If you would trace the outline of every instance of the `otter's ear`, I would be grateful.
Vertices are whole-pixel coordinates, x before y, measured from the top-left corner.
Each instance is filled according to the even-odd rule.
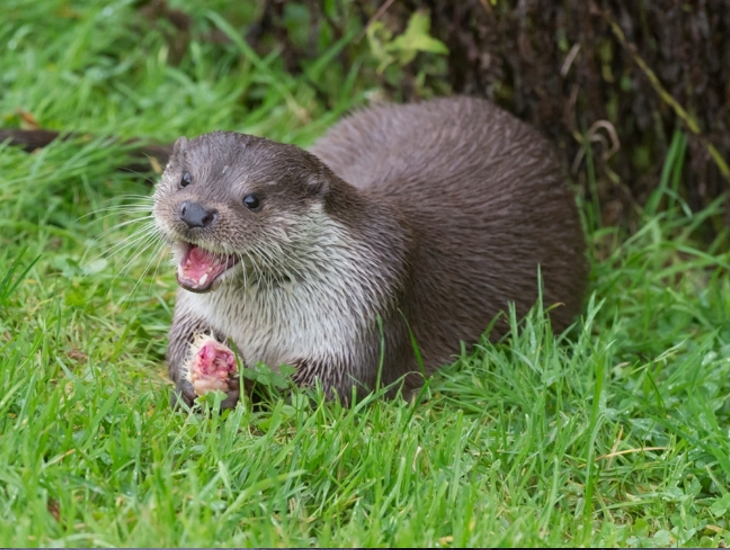
[[[184,153],[188,143],[188,139],[186,137],[182,136],[175,141],[173,148],[172,156],[175,157],[179,156]]]
[[[307,187],[312,195],[323,196],[328,193],[331,185],[331,180],[335,175],[325,166],[323,165],[320,169],[315,171],[308,176]]]

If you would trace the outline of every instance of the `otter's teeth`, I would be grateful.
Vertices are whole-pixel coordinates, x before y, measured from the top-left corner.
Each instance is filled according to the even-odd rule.
[[[204,285],[207,281],[209,272],[207,272],[203,274],[203,275],[199,280],[198,284],[200,285]]]

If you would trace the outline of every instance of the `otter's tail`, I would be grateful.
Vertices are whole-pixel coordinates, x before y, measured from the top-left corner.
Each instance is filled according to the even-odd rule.
[[[0,144],[9,141],[9,145],[22,147],[25,151],[30,152],[43,147],[60,137],[60,133],[46,130],[39,130],[0,129]]]
[[[121,167],[121,169],[140,173],[159,172],[160,168],[164,168],[172,152],[172,145],[163,145],[147,144],[139,139],[130,139],[123,143],[135,146],[131,154],[131,162]],[[0,129],[0,143],[7,143],[12,146],[18,146],[28,152],[32,152],[48,145],[56,139],[66,139],[77,137],[82,134],[64,133],[41,129],[32,130],[10,129]]]

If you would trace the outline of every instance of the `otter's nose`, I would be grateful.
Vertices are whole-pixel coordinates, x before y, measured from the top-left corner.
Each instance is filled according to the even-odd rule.
[[[180,217],[190,228],[201,227],[205,227],[211,224],[217,215],[217,210],[213,209],[208,209],[196,202],[186,201],[181,206],[180,213]]]

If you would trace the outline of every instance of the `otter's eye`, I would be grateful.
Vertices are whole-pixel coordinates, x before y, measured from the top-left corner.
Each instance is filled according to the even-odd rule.
[[[191,183],[192,183],[192,179],[190,173],[185,171],[181,179],[180,184],[181,187],[185,187]]]
[[[249,194],[243,198],[243,202],[245,206],[249,209],[254,210],[258,208],[260,204],[260,202],[257,196],[253,194]]]

